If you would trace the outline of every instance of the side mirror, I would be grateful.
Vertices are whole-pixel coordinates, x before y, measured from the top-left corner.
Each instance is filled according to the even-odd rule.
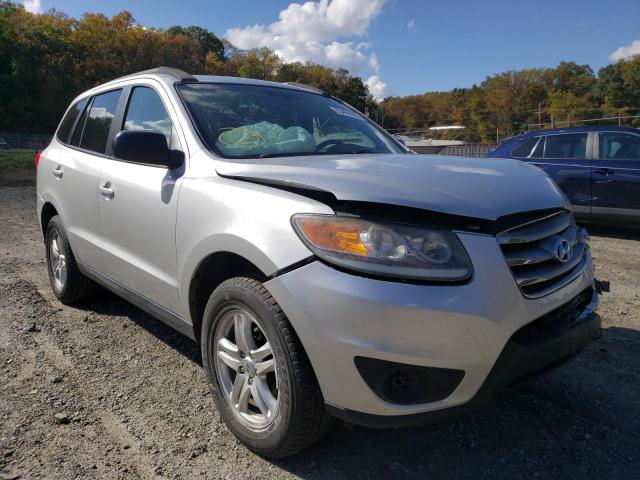
[[[172,169],[181,166],[184,161],[184,156],[183,152],[168,149],[166,138],[163,134],[157,132],[134,130],[125,130],[118,133],[115,138],[113,144],[113,153],[116,158],[128,161],[166,167]]]

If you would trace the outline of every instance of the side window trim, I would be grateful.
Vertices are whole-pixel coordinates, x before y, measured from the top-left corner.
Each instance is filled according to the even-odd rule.
[[[84,129],[89,112],[92,107],[95,96],[91,96],[88,100],[84,110],[80,114],[76,120],[75,124],[70,137],[69,138],[69,145],[74,147],[80,149],[80,144],[84,133]],[[73,145],[72,143],[75,132],[77,128],[80,128],[80,132],[78,138],[78,145]],[[79,122],[84,117],[84,123],[80,127]],[[86,111],[88,115],[84,116],[84,114]]]
[[[526,158],[532,159],[533,158],[538,158],[533,156],[540,142],[544,142],[545,137],[544,135],[540,135],[538,138],[538,140],[533,146],[529,154]]]
[[[119,128],[118,132],[124,130],[124,124],[126,115],[135,89],[138,88],[149,88],[157,95],[172,125],[172,130],[176,131],[176,135],[178,122],[173,118],[167,105],[158,89],[149,84],[143,83],[136,83],[128,86],[127,98],[124,104],[121,118],[119,118]],[[178,137],[177,139],[180,144],[181,149],[183,149],[181,140]]]
[[[79,101],[86,100],[86,103],[84,107],[79,113],[75,119],[65,142],[63,143],[67,144],[70,144],[72,138],[78,123],[79,122],[88,106],[92,103],[93,97],[88,97]]]
[[[121,92],[116,109],[116,112],[113,119],[107,141],[107,144],[105,154],[111,159],[116,159],[113,155],[113,142],[116,136],[120,131],[120,126],[122,123],[125,113],[126,107],[131,90],[132,90],[131,85],[126,85],[121,88]]]

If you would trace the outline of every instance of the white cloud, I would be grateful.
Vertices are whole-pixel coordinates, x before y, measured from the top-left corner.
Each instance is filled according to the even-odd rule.
[[[378,73],[379,65],[375,52],[366,52],[372,46],[367,42],[355,42],[349,40],[366,35],[372,20],[378,16],[387,0],[320,0],[301,3],[292,3],[279,13],[278,20],[267,25],[259,24],[242,28],[233,28],[226,31],[225,36],[235,46],[241,49],[268,47],[281,57],[285,62],[310,61],[334,68],[345,68],[355,74],[362,74],[366,72]]]
[[[37,14],[37,13],[41,13],[42,9],[41,0],[24,0],[23,2],[25,9],[29,12]]]
[[[380,101],[391,94],[386,83],[382,81],[378,75],[372,75],[367,79],[365,83],[368,87],[370,92],[376,101]]]
[[[415,19],[411,19],[407,24],[407,29],[414,29],[416,25]]]
[[[610,59],[615,61],[623,59],[628,58],[634,55],[640,55],[640,39],[633,41],[630,45],[620,47],[610,54],[609,57]]]

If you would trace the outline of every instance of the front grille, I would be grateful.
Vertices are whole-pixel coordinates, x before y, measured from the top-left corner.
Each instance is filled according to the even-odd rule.
[[[548,294],[566,285],[575,279],[587,265],[588,237],[584,230],[577,227],[571,213],[565,210],[559,210],[498,233],[497,238],[507,262],[522,293],[528,298],[537,298]]]

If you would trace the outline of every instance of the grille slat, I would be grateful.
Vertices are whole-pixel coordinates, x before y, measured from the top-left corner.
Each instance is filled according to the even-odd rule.
[[[570,212],[562,211],[538,220],[501,232],[497,237],[500,244],[516,244],[529,243],[549,237],[565,230],[573,224],[573,218]]]
[[[521,286],[526,286],[551,280],[572,270],[575,266],[579,264],[584,254],[585,245],[581,244],[574,249],[570,260],[565,263],[558,264],[556,263],[526,270],[522,272],[514,272],[517,283]]]
[[[522,293],[529,298],[537,298],[548,294],[566,285],[578,277],[586,265],[588,246],[586,232],[576,226],[571,213],[565,210],[561,210],[552,214],[547,214],[537,219],[501,232],[497,236],[506,261]],[[560,259],[557,251],[559,246],[567,247],[571,247],[567,258]]]

